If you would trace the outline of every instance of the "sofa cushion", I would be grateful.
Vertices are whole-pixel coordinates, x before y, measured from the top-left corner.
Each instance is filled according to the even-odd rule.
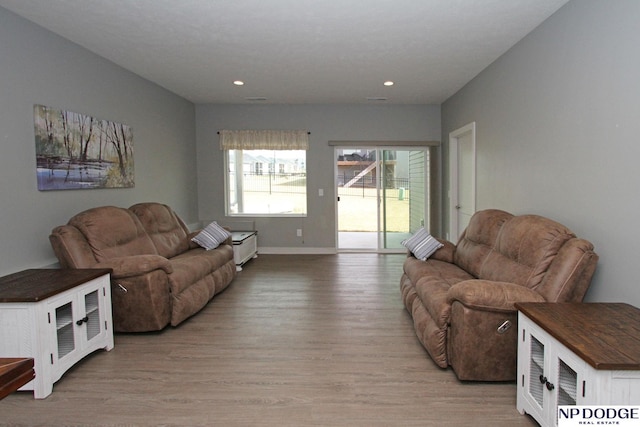
[[[138,218],[130,210],[112,206],[104,206],[87,210],[76,215],[69,220],[68,224],[75,227],[83,234],[97,261],[102,262],[113,258],[132,255],[158,255],[156,248],[144,229]]]
[[[141,203],[133,205],[129,208],[139,219],[155,246],[159,254],[167,258],[171,258],[189,249],[188,230],[182,221],[169,206],[158,203]]]
[[[212,289],[216,288],[212,276],[208,275],[193,283],[180,294],[172,294],[172,306],[171,325],[176,326],[206,306],[206,305],[213,295]]]
[[[199,247],[195,249],[192,249],[173,258],[172,260],[190,259],[196,257],[207,263],[211,271],[218,269],[234,257],[232,248],[228,245],[218,246],[217,250],[210,250],[208,251],[203,248]]]
[[[194,283],[198,281],[212,272],[211,266],[205,257],[193,256],[179,256],[173,258],[170,260],[173,270],[173,271],[169,276],[169,281],[172,293],[176,295],[183,291]],[[209,298],[214,295],[212,293]]]
[[[558,223],[549,219],[534,215],[523,215],[512,218],[502,226],[497,238],[495,248],[487,257],[481,268],[478,278],[496,281],[511,282],[532,289],[540,284],[551,263],[563,245],[575,236],[569,229]]]
[[[213,250],[208,251],[202,248],[193,249],[179,255],[169,260],[174,271],[169,276],[169,282],[174,296],[182,292],[192,284],[211,274],[221,268],[227,263],[233,259],[233,249],[226,245]],[[212,281],[209,298],[213,297],[215,290],[214,284]]]
[[[448,365],[446,350],[447,328],[442,328],[437,325],[426,310],[420,303],[417,297],[409,310],[410,310],[414,323],[414,327],[417,337],[429,354],[435,363],[442,368],[446,368]]]
[[[429,277],[422,277],[415,285],[416,292],[422,304],[439,329],[448,326],[451,307],[447,300],[448,292],[451,286],[447,282],[433,276]]]
[[[450,305],[447,301],[448,290],[457,283],[467,280],[474,279],[471,275],[453,264],[436,260],[421,261],[409,256],[404,264],[404,270],[406,275],[413,284],[418,298],[430,316],[435,322],[438,328],[445,328],[449,320]]]
[[[477,212],[473,215],[468,226],[461,236],[457,245],[454,255],[454,263],[477,278],[480,277],[482,267],[488,255],[493,249],[499,232],[505,222],[513,218],[512,214],[500,210],[490,209]]]
[[[409,256],[405,261],[403,267],[405,273],[409,279],[414,284],[424,277],[433,277],[452,285],[460,281],[473,279],[474,277],[454,264],[443,261],[433,259],[429,259],[425,261],[421,261]]]

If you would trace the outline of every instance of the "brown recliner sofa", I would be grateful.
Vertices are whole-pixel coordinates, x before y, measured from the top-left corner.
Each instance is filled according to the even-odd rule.
[[[440,241],[445,245],[424,262],[410,254],[404,263],[400,286],[404,305],[412,317],[416,335],[436,364],[443,368],[451,366],[459,380],[488,381],[510,381],[516,379],[517,357],[517,312],[513,304],[517,302],[581,302],[590,284],[598,258],[591,243],[577,237],[566,227],[549,219],[535,215],[516,216],[500,210],[486,210],[475,213],[456,245],[447,241]]]
[[[77,214],[65,225],[54,228],[50,236],[50,242],[62,268],[112,268],[111,278],[114,330],[120,332],[139,332],[160,330],[170,324],[176,326],[200,310],[217,294],[227,287],[235,277],[236,273],[231,238],[213,250],[205,250],[190,240],[198,232],[190,232],[184,223],[169,206],[158,203],[139,203],[127,209],[113,206],[96,207]]]

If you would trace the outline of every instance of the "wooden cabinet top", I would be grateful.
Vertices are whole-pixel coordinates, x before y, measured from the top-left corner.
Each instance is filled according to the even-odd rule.
[[[640,370],[640,309],[624,303],[516,303],[516,308],[566,347],[584,360],[595,369],[604,370]]]
[[[12,392],[15,391],[30,381],[34,379],[35,375],[33,358],[0,358],[0,400]]]
[[[37,302],[45,299],[94,279],[103,275],[111,273],[112,269],[29,269],[0,278],[0,302],[4,303],[9,302]]]

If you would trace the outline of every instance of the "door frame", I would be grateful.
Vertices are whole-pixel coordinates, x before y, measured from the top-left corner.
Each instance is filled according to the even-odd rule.
[[[472,155],[471,188],[472,209],[475,213],[476,207],[476,122],[472,122],[464,126],[449,133],[449,183],[450,187],[449,194],[449,229],[447,235],[447,240],[456,241],[462,231],[459,226],[457,211],[459,207],[459,165],[459,139],[471,133]]]

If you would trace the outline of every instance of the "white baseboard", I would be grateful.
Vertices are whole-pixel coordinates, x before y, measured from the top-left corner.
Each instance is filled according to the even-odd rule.
[[[330,254],[332,255],[337,253],[336,249],[328,247],[317,247],[313,248],[309,247],[264,247],[258,246],[258,254],[281,254],[285,255],[304,254]]]

